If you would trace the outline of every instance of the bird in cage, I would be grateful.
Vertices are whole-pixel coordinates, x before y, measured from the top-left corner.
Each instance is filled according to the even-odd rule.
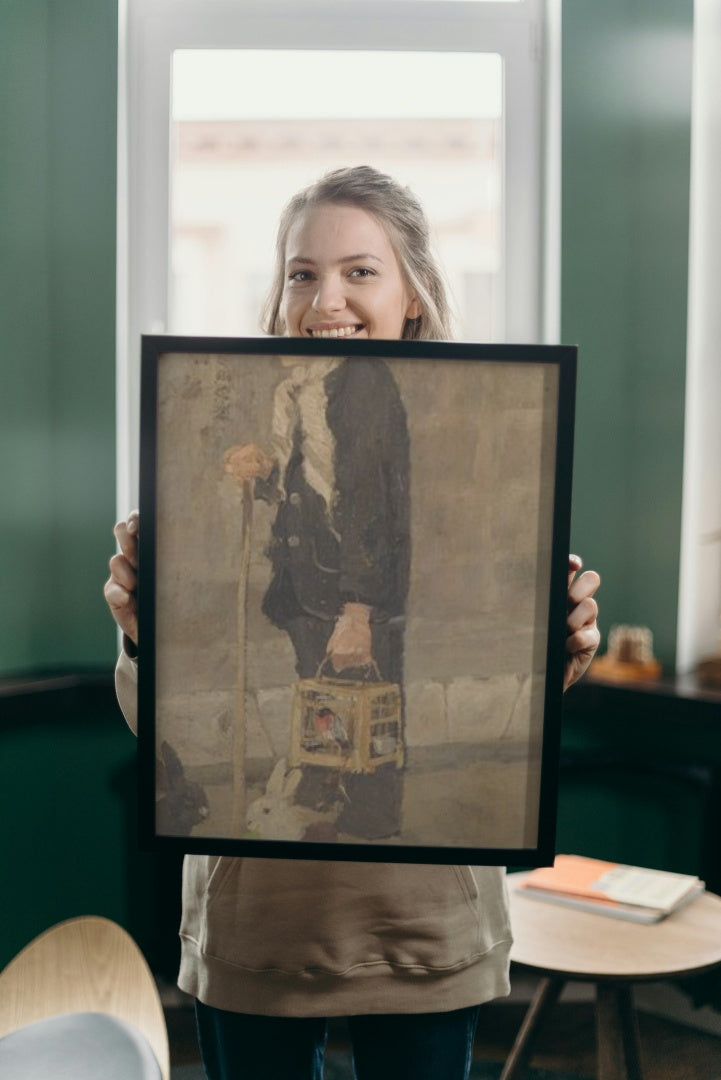
[[[351,745],[350,739],[345,726],[339,716],[331,708],[323,707],[316,712],[314,719],[315,729],[322,743],[334,746],[344,752],[350,749]]]

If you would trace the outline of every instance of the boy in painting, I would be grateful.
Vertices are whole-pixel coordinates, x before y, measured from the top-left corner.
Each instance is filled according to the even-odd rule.
[[[277,505],[269,551],[273,572],[262,610],[274,624],[288,633],[295,651],[298,676],[310,679],[325,668],[352,680],[375,678],[401,686],[403,663],[403,619],[409,579],[409,452],[406,416],[394,379],[384,362],[327,358],[296,366],[275,392],[273,416],[274,459],[253,445],[233,447],[225,454],[225,467],[240,484],[253,483],[254,495]],[[399,828],[402,780],[397,765],[390,761],[365,774],[306,763],[295,800],[319,809],[335,801],[340,811],[334,823],[340,833],[370,839],[392,836]],[[333,742],[348,736],[342,729]]]

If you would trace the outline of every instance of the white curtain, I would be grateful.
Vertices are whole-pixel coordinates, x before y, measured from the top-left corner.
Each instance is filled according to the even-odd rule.
[[[690,670],[698,660],[720,650],[721,621],[721,0],[694,0],[694,48],[688,332],[684,486],[677,666],[680,673]]]

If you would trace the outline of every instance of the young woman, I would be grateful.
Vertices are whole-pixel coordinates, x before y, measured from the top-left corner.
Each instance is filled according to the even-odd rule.
[[[357,1078],[364,1080],[460,1080],[468,1076],[477,1010],[482,1003],[508,993],[510,934],[503,868],[266,860],[185,856],[179,986],[196,998],[201,1053],[209,1080],[320,1080],[328,1016],[348,1016]],[[449,338],[448,310],[441,278],[429,251],[427,220],[412,193],[369,167],[332,172],[291,201],[280,223],[276,273],[265,326],[269,333],[317,337]],[[138,519],[135,512],[114,528],[121,552],[112,558],[105,596],[127,642],[118,663],[117,692],[129,724],[135,724],[137,615],[135,603]],[[339,590],[323,647],[337,671],[364,665],[373,657],[373,598]],[[570,557],[566,687],[582,676],[598,646],[595,594],[600,578]],[[226,467],[239,482],[270,479],[274,461],[257,447],[238,446],[226,455]],[[282,602],[302,606],[303,581],[285,574]]]

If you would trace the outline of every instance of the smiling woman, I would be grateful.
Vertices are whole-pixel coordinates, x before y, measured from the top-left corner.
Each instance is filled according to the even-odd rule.
[[[333,171],[292,198],[281,217],[276,245],[275,274],[265,313],[264,328],[270,334],[448,340],[451,336],[450,313],[441,274],[431,254],[429,227],[422,206],[414,193],[373,168],[363,166]]]
[[[385,230],[373,216],[358,207],[339,205],[326,205],[309,209],[291,228],[288,235],[287,275],[282,304],[282,317],[287,333],[298,336],[401,338],[406,319],[414,319],[420,315],[420,304],[404,280],[394,252]]]

